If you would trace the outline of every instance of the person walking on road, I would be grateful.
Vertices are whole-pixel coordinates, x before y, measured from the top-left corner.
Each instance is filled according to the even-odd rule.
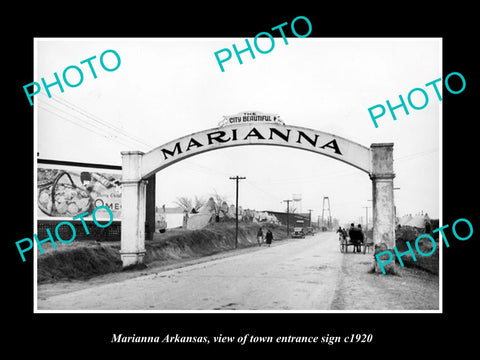
[[[257,241],[259,246],[261,246],[261,244],[263,241],[263,233],[262,228],[259,228],[258,232],[257,233]]]
[[[358,224],[358,230],[357,228],[358,234],[357,251],[359,254],[361,251],[361,245],[363,245],[365,240],[365,236],[362,229],[361,224]]]
[[[271,229],[268,229],[266,235],[266,242],[269,248],[271,244],[273,239],[273,235],[271,231],[269,230]]]
[[[356,229],[354,223],[351,223],[351,225],[348,234],[349,235],[351,244],[353,244],[353,252],[356,253],[358,248],[359,234],[357,228]]]

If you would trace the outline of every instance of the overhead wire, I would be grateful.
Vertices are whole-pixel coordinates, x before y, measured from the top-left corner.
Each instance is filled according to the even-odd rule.
[[[83,119],[80,119],[71,114],[60,114],[58,111],[62,112],[62,110],[55,107],[53,109],[46,107],[42,105],[39,105],[39,109],[40,108],[79,127],[91,132],[108,140],[116,142],[124,146],[131,148],[132,144],[125,139],[121,139],[115,134],[109,132],[105,132],[99,127],[87,122],[84,122]]]
[[[148,148],[153,148],[154,146],[144,141],[144,140],[127,133],[122,129],[116,126],[105,120],[103,120],[98,116],[90,113],[84,109],[64,99],[60,100],[55,98],[53,100],[59,103],[65,103],[62,105],[66,106],[90,119],[103,125],[109,128],[125,137],[126,137],[147,147]]]
[[[137,146],[140,144],[143,150],[153,148],[152,145],[137,137],[135,137],[127,133],[123,130],[107,121],[103,120],[99,117],[90,113],[76,105],[73,104],[64,99],[60,100],[53,97],[49,100],[53,100],[56,104],[54,104],[50,101],[48,103],[48,105],[67,114],[70,116],[78,118],[76,115],[69,112],[62,108],[54,105],[58,104],[81,115],[82,116],[81,121],[87,123],[92,126],[98,129],[100,132],[112,134],[117,137],[122,137],[126,139],[133,143],[127,146],[132,146],[132,144]],[[42,105],[47,103],[41,102]]]
[[[406,160],[413,159],[428,155],[434,153],[438,152],[439,150],[438,148],[434,148],[434,149],[427,150],[422,152],[415,153],[407,155],[394,159],[395,162],[399,162]]]
[[[251,180],[247,178],[246,180],[245,178],[245,184],[250,186],[252,187],[262,194],[272,199],[277,199],[280,198],[276,195],[274,195],[267,191],[261,188],[257,185]]]

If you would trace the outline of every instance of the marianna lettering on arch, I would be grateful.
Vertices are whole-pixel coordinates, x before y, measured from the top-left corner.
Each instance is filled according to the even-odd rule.
[[[207,146],[215,147],[219,144],[223,144],[232,143],[232,146],[246,144],[250,144],[254,141],[273,145],[299,145],[312,148],[318,151],[323,151],[338,155],[343,155],[336,140],[333,136],[329,138],[325,138],[318,133],[313,133],[307,129],[301,130],[297,128],[278,128],[274,126],[258,125],[252,128],[250,123],[248,126],[242,125],[231,126],[222,130],[216,130],[200,133],[182,141],[178,141],[172,146],[166,146],[160,149],[163,155],[164,161],[183,153]]]

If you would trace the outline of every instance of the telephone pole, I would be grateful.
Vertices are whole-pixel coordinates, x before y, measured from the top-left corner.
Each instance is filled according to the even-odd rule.
[[[365,208],[366,212],[366,222],[365,233],[368,229],[368,209],[371,207],[366,206],[362,207]]]
[[[246,177],[239,177],[238,175],[234,177],[230,177],[231,180],[236,180],[236,231],[235,244],[235,248],[237,248],[238,244],[238,188],[239,180],[244,179],[246,179]]]
[[[323,199],[322,219],[322,231],[325,226],[325,211],[328,211],[329,215],[328,222],[328,228],[329,228],[331,224],[331,220],[330,203],[329,198],[328,196],[324,196]],[[326,199],[328,202],[328,208],[325,207]]]
[[[287,239],[290,234],[289,229],[289,203],[293,201],[294,200],[284,200],[282,201],[287,203]]]
[[[311,215],[313,210],[311,209],[307,210],[309,211],[309,227],[313,226],[311,224]]]

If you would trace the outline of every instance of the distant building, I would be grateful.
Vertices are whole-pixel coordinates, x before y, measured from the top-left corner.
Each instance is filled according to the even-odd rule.
[[[173,228],[182,227],[183,225],[185,213],[181,207],[167,207],[163,206],[161,207],[156,207],[155,212],[155,224],[156,222],[155,230],[158,231],[162,229],[169,229]]]
[[[414,215],[410,214],[405,215],[398,219],[397,225],[404,226],[408,226],[429,231],[430,231],[431,227],[431,220],[427,213],[424,214],[423,211],[422,212]]]
[[[292,227],[296,225],[300,226],[305,227],[309,226],[310,213],[290,213],[282,212],[270,211],[268,210],[264,212],[268,213],[267,214],[275,216],[282,225],[287,225],[287,219],[290,226],[292,226]]]

